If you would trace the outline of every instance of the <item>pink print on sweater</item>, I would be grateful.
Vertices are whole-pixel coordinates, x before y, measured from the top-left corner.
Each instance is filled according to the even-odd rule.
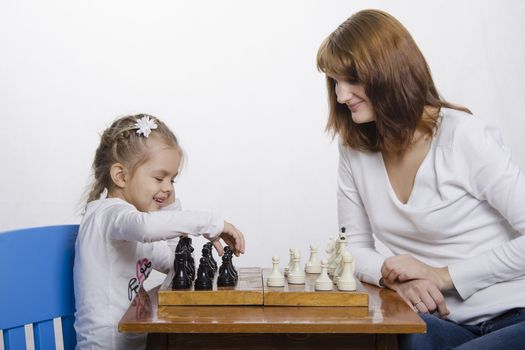
[[[131,301],[138,292],[142,285],[145,279],[148,277],[152,270],[152,263],[146,257],[137,261],[136,266],[136,277],[131,278],[128,284],[128,299]]]

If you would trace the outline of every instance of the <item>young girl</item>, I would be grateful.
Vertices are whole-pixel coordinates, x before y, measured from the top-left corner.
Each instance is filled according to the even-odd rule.
[[[223,251],[219,238],[231,246],[237,256],[244,252],[244,235],[231,224],[209,213],[203,212],[181,211],[179,202],[175,198],[173,183],[179,171],[182,153],[176,138],[167,126],[157,118],[145,114],[117,119],[103,134],[93,162],[94,181],[75,245],[74,282],[76,303],[75,326],[77,334],[77,349],[145,349],[146,334],[122,334],[117,331],[118,322],[150,273],[153,268],[165,273],[173,266],[174,255],[166,241],[184,234],[202,235],[213,242],[221,256]],[[106,198],[100,198],[104,191],[108,191]]]
[[[425,59],[409,33],[395,18],[381,11],[365,10],[355,14],[339,26],[321,45],[317,59],[319,69],[326,73],[330,110],[327,129],[340,137],[338,180],[338,214],[341,230],[348,234],[349,246],[356,260],[356,274],[360,280],[393,289],[416,311],[420,312],[427,325],[427,333],[399,336],[400,348],[405,349],[521,349],[525,343],[525,194],[525,178],[510,158],[510,152],[503,146],[499,133],[467,110],[443,101],[438,94]],[[374,235],[393,251],[395,256],[386,258],[375,250]]]

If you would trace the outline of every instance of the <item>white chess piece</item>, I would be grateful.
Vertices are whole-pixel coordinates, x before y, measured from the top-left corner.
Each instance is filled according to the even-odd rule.
[[[289,251],[290,256],[289,261],[287,265],[284,269],[284,274],[286,277],[293,266],[294,249],[292,248],[290,248]]]
[[[305,282],[306,276],[304,271],[301,267],[300,259],[301,259],[299,250],[295,249],[297,250],[294,250],[294,263],[288,274],[288,283],[291,284],[305,284]]]
[[[325,252],[328,256],[328,264],[330,261],[330,259],[334,257],[335,253],[335,239],[334,237],[330,237],[328,241],[327,248],[326,246]]]
[[[335,268],[332,275],[332,279],[335,285],[336,284],[337,284],[339,277],[343,271],[344,265],[343,257],[346,252],[346,251],[343,252],[337,257],[335,265]]]
[[[315,283],[315,290],[324,291],[329,291],[333,289],[332,281],[330,279],[328,275],[327,270],[328,263],[326,259],[321,260],[321,272],[318,278]]]
[[[306,273],[320,273],[321,271],[321,266],[317,257],[317,247],[313,244],[311,245],[310,246],[310,257],[308,261],[305,266],[305,269]]]
[[[329,264],[328,269],[328,273],[333,276],[335,275],[335,271],[338,265],[341,263],[342,259],[342,255],[345,250],[346,246],[346,238],[343,236],[339,236],[339,237],[336,242],[335,257]]]
[[[356,291],[356,282],[353,273],[353,271],[355,268],[353,256],[348,252],[344,252],[343,259],[344,267],[338,279],[337,286],[339,290],[344,291]]]
[[[336,240],[334,237],[330,237],[325,251],[327,255],[327,264],[328,262],[327,268],[330,269],[329,268],[333,261],[336,257]],[[329,271],[327,272],[330,273]]]
[[[273,267],[272,271],[270,275],[267,279],[267,282],[268,286],[273,287],[280,287],[284,286],[285,281],[283,276],[280,271],[279,266],[280,259],[277,255],[272,258]]]

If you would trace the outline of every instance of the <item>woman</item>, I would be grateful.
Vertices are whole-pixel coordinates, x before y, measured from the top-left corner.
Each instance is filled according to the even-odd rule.
[[[321,45],[317,59],[318,69],[326,74],[330,108],[327,129],[339,137],[338,200],[339,226],[348,236],[350,248],[357,262],[356,273],[359,280],[395,290],[427,322],[427,333],[399,336],[400,347],[417,349],[436,348],[517,348],[525,343],[525,236],[525,179],[519,169],[510,159],[510,152],[503,146],[499,133],[465,108],[441,100],[433,81],[427,63],[410,34],[395,18],[382,11],[365,10],[355,14],[339,26]],[[373,234],[394,252],[394,257],[385,258],[375,250]]]

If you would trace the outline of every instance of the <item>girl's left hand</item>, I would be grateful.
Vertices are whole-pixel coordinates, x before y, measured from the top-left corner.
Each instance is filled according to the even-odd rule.
[[[234,226],[230,223],[225,221],[223,230],[219,237],[222,240],[229,246],[232,248],[233,252],[237,257],[244,253],[245,249],[245,244],[244,235]],[[223,256],[224,250],[219,239],[212,241],[213,245],[217,251],[219,256]]]
[[[417,279],[424,279],[432,281],[442,292],[453,288],[453,284],[447,267],[437,268],[431,266],[424,263],[410,255],[400,255],[387,258],[384,262],[381,269],[382,277],[387,283],[391,284],[397,281],[402,282]]]

